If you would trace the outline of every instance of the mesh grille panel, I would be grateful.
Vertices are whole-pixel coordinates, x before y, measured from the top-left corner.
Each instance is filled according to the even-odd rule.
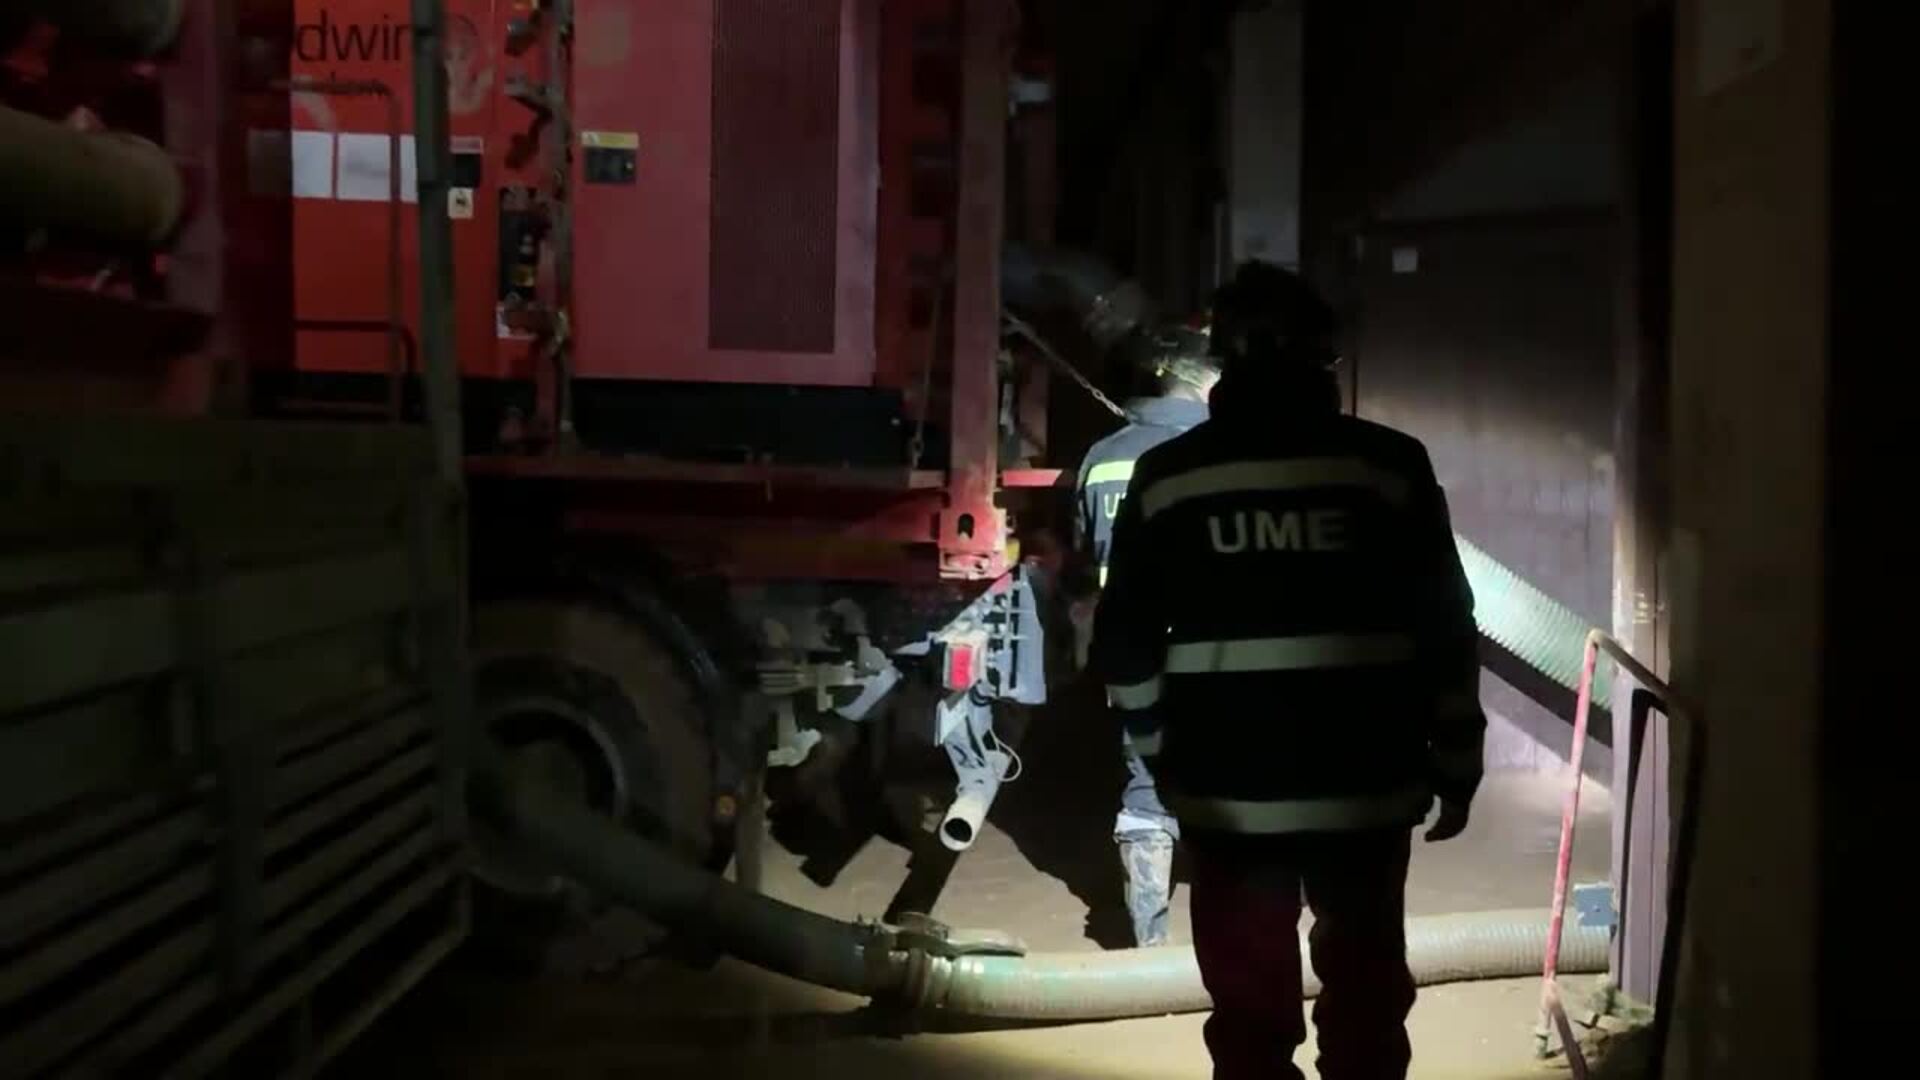
[[[836,247],[839,184],[840,4],[837,0],[716,0],[713,69],[710,318],[710,345],[713,349],[830,353],[834,348],[837,282]]]

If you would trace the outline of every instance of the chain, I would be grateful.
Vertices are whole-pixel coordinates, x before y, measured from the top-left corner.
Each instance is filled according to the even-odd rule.
[[[1072,380],[1084,390],[1098,403],[1118,418],[1127,419],[1126,411],[1100,390],[1093,382],[1050,346],[1031,325],[1010,312],[1003,312],[1003,319],[1008,328],[1017,336],[1025,340],[1034,347],[1049,364]]]

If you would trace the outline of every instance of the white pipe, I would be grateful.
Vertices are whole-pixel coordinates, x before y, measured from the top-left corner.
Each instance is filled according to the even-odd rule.
[[[998,773],[992,773],[982,782],[971,783],[959,789],[939,828],[940,839],[944,846],[955,852],[965,851],[973,844],[996,796],[1001,783]]]

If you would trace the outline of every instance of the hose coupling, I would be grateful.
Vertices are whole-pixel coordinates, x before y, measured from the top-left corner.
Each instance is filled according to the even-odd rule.
[[[870,933],[864,954],[875,986],[893,988],[888,997],[917,1011],[937,1010],[947,999],[955,972],[971,957],[1023,957],[1028,949],[1017,937],[995,930],[957,930],[927,915],[906,912],[896,924],[861,924]]]

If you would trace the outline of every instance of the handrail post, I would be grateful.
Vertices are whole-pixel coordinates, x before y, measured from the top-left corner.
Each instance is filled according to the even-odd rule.
[[[1549,924],[1544,958],[1541,1009],[1543,1029],[1550,1020],[1560,1033],[1575,1080],[1585,1080],[1587,1070],[1559,999],[1556,980],[1570,878],[1573,841],[1583,780],[1583,759],[1591,707],[1592,691],[1602,632],[1596,629],[1589,634],[1585,643],[1568,763],[1569,785],[1564,799]]]
[[[1564,802],[1546,949],[1544,958],[1539,1039],[1543,1053],[1550,1036],[1557,1032],[1566,1051],[1569,1068],[1575,1080],[1585,1080],[1590,1071],[1575,1039],[1557,988],[1557,970],[1570,882],[1572,849],[1583,780],[1582,763],[1592,702],[1592,690],[1599,656],[1603,651],[1660,701],[1669,717],[1682,716],[1669,686],[1629,652],[1617,639],[1597,628],[1590,631],[1585,643],[1568,764],[1569,784]],[[1698,755],[1690,755],[1688,770],[1689,789],[1698,782]],[[1690,859],[1682,861],[1678,871],[1684,876]]]
[[[447,205],[451,168],[447,76],[444,61],[445,16],[443,0],[412,0],[415,152],[418,195],[419,336],[426,418],[434,440],[440,479],[454,493],[462,488],[463,474],[460,372],[455,354],[452,234]]]

